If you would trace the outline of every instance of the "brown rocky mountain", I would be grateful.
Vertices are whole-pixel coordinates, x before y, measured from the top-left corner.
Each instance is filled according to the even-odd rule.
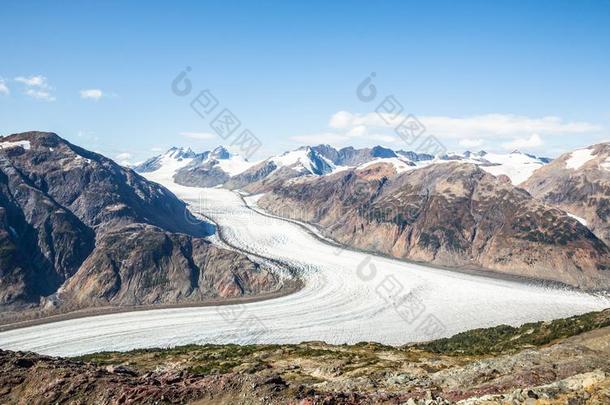
[[[5,310],[39,306],[69,308],[103,305],[130,305],[185,302],[198,302],[209,298],[236,297],[277,290],[279,282],[274,275],[239,253],[218,248],[201,238],[213,232],[213,227],[205,222],[193,221],[184,203],[164,187],[148,181],[133,171],[120,166],[109,159],[71,144],[53,133],[29,132],[0,137],[0,307]]]
[[[323,177],[294,179],[274,189],[259,200],[259,205],[272,212],[312,223],[320,227],[327,236],[347,245],[400,258],[429,262],[454,267],[475,267],[510,274],[560,282],[584,288],[606,288],[610,286],[610,249],[586,227],[560,209],[554,208],[534,199],[524,190],[513,186],[507,178],[493,176],[475,165],[456,162],[432,165],[395,175],[395,171],[387,164],[376,164],[361,170],[350,170]]]
[[[610,245],[610,143],[602,143],[587,148],[564,154],[550,164],[535,171],[531,178],[521,185],[535,197],[564,210],[585,220],[589,228],[608,245]]]

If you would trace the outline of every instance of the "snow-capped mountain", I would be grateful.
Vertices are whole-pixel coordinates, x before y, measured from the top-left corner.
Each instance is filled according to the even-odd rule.
[[[538,157],[517,151],[508,154],[492,153],[488,153],[484,151],[474,152],[467,151],[461,154],[455,153],[451,153],[437,157],[431,155],[418,153],[410,151],[397,151],[394,156],[387,155],[382,157],[372,157],[355,168],[362,169],[369,167],[374,164],[386,164],[393,168],[395,172],[400,173],[434,164],[438,164],[455,161],[474,164],[480,167],[487,172],[496,176],[506,175],[515,186],[527,180],[533,173],[537,169],[551,161],[551,159]]]
[[[289,168],[303,174],[323,175],[331,172],[336,168],[336,164],[322,154],[307,146],[293,151],[286,152],[281,155],[270,158],[268,161],[273,163],[278,168]]]
[[[134,168],[137,172],[146,173],[161,171],[171,174],[177,183],[192,186],[210,187],[222,184],[232,177],[248,169],[252,164],[239,155],[231,153],[222,145],[213,150],[197,153],[188,148],[172,147],[163,154],[154,157],[139,165]]]
[[[180,163],[186,164],[198,155],[190,148],[172,147],[164,153],[153,157],[134,167],[134,170],[141,173],[149,172],[153,172],[167,166],[180,166]]]
[[[527,180],[533,173],[537,169],[552,161],[548,158],[543,158],[521,152],[516,150],[508,154],[494,153],[488,153],[484,151],[474,152],[467,151],[461,154],[452,153],[443,156],[431,162],[446,161],[460,161],[466,163],[472,163],[477,165],[487,172],[496,176],[503,175],[508,176],[513,184],[517,185]]]
[[[527,180],[535,170],[551,161],[547,158],[542,158],[516,151],[508,154],[480,152],[449,153],[438,158],[428,154],[402,150],[395,151],[381,146],[357,149],[353,147],[336,149],[329,145],[306,146],[257,162],[250,162],[220,146],[211,151],[196,153],[190,149],[172,148],[164,154],[151,158],[134,169],[140,172],[149,172],[157,170],[172,171],[176,182],[183,185],[192,186],[211,187],[221,185],[233,189],[242,189],[252,192],[261,192],[269,190],[287,180],[303,176],[323,176],[352,168],[365,169],[375,165],[385,166],[389,173],[399,173],[424,167],[433,164],[439,164],[456,161],[474,164],[495,176],[506,175],[515,186]]]

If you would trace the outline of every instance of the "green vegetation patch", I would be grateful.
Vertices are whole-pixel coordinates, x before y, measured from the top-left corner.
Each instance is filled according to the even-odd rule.
[[[463,354],[470,355],[478,355],[497,354],[514,352],[525,348],[545,345],[561,338],[565,338],[610,325],[610,309],[599,312],[593,312],[578,316],[546,322],[529,323],[518,327],[513,327],[505,325],[489,328],[477,329],[457,334],[449,338],[441,339],[423,344],[417,345],[418,348],[435,353],[455,355]]]

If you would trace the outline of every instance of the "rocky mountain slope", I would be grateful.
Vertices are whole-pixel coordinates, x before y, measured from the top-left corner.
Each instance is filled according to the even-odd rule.
[[[184,203],[165,188],[152,182],[102,156],[71,144],[53,133],[29,132],[0,138],[0,306],[6,316],[8,309],[21,309],[25,307],[70,309],[108,305],[134,305],[185,302],[199,302],[210,298],[242,296],[277,290],[279,282],[274,275],[238,253],[217,248],[203,238],[213,232],[211,224],[193,220]]]
[[[186,346],[169,349],[151,349],[128,352],[92,354],[75,359],[65,359],[0,350],[0,402],[8,404],[35,403],[115,404],[122,403],[157,404],[171,403],[210,404],[396,404],[422,405],[449,404],[608,404],[610,398],[610,310],[566,319],[527,324],[515,329],[505,325],[462,333],[451,338],[417,346],[393,347],[372,343],[334,346],[319,342],[302,343],[297,345],[269,345],[247,346],[225,345]]]
[[[315,224],[328,236],[344,244],[369,251],[378,252],[396,257],[454,267],[487,269],[509,274],[559,282],[583,288],[593,289],[610,287],[610,249],[586,227],[562,211],[535,200],[524,190],[514,187],[506,176],[497,178],[474,164],[451,162],[432,165],[399,173],[390,165],[383,163],[372,164],[360,169],[342,171],[328,176],[293,179],[265,194],[258,202],[261,207],[274,213]]]
[[[548,203],[558,207],[580,218],[584,219],[584,223],[601,239],[610,245],[610,143],[603,143],[564,154],[550,164],[537,170],[522,186],[534,196]]]

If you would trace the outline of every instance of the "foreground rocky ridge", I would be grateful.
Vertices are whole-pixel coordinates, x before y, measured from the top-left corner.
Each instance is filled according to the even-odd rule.
[[[563,404],[570,403],[607,404],[610,396],[610,310],[560,320],[528,324],[518,328],[503,326],[466,332],[451,338],[422,345],[397,348],[371,343],[335,346],[317,342],[294,345],[221,346],[209,345],[94,354],[70,360],[17,352],[0,351],[0,402],[9,404],[30,403],[118,404],[123,403],[260,404],[495,404],[518,403]]]
[[[148,181],[133,171],[119,166],[111,160],[73,145],[53,133],[29,132],[0,138],[0,304],[3,318],[14,315],[10,311],[28,308],[42,308],[49,312],[95,306],[120,305],[138,305],[204,301],[211,298],[238,297],[277,290],[279,281],[276,276],[239,253],[218,248],[202,238],[214,232],[212,225],[190,216],[185,204],[164,187]]]
[[[328,236],[343,244],[396,257],[454,267],[489,269],[509,274],[559,282],[587,289],[610,288],[610,249],[585,226],[562,211],[535,200],[525,191],[512,185],[508,179],[491,175],[475,165],[456,162],[433,165],[399,174],[389,165],[381,163],[370,165],[363,169],[343,171],[329,176],[294,179],[276,187],[257,202],[261,207],[273,213],[315,224]]]

